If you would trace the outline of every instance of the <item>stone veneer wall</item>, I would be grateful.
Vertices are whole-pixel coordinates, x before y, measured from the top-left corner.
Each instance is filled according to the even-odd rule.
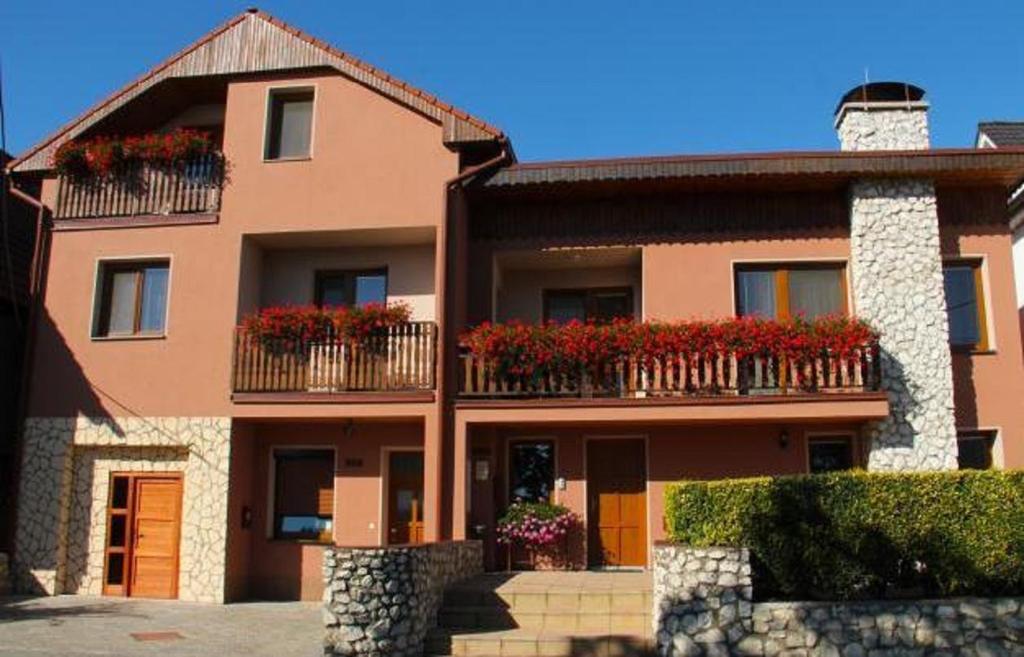
[[[457,541],[431,544],[377,548],[327,548],[324,555],[325,590],[324,595],[325,655],[422,656],[426,635],[435,625],[444,589],[453,583],[483,572],[482,544],[478,541]]]
[[[789,602],[753,603],[748,550],[732,548],[698,549],[660,543],[655,547],[654,580],[654,626],[659,654],[665,657],[692,657],[732,655],[806,657],[860,657],[880,655],[976,655],[983,656],[1024,655],[1024,605],[1017,598],[882,601],[864,602]]]
[[[861,103],[849,103],[840,110],[840,117],[836,126],[842,150],[854,151],[875,150],[916,150],[929,148],[930,144],[927,104],[919,102],[905,103],[876,103],[868,103],[867,110]]]
[[[957,451],[952,370],[935,190],[931,182],[916,180],[879,180],[855,182],[851,190],[851,251],[850,270],[856,313],[880,331],[882,386],[889,394],[891,416],[869,428],[872,446],[867,466],[877,470],[921,470],[956,469]]]
[[[106,510],[111,472],[183,472],[183,500],[179,576],[179,599],[220,603],[224,597],[230,433],[230,417],[83,418],[32,417],[26,421],[13,572],[16,591],[40,594],[76,593],[99,594],[102,588],[103,554],[106,537]]]

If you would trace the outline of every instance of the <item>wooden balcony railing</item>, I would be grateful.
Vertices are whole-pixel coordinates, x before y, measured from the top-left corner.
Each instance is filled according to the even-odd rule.
[[[243,328],[236,329],[232,385],[234,393],[285,392],[337,393],[344,392],[377,392],[431,390],[435,388],[435,374],[437,330],[434,322],[410,322],[383,329],[367,337],[358,339],[328,336],[324,339],[314,341],[259,337],[248,334]]]
[[[609,362],[587,371],[567,374],[526,377],[502,375],[490,364],[468,353],[461,354],[460,396],[464,398],[544,397],[621,398],[752,395],[861,392],[878,391],[880,382],[879,353],[877,344],[866,344],[843,359],[823,352],[818,358],[795,361],[779,356],[761,357],[753,356],[737,357],[735,353],[722,352],[708,356],[682,355],[660,359],[646,365],[637,359]]]
[[[181,163],[159,165],[143,162],[134,163],[107,177],[81,179],[65,176],[59,178],[54,219],[72,219],[201,213],[213,213],[219,210],[224,177],[224,157],[218,153],[209,153]]]

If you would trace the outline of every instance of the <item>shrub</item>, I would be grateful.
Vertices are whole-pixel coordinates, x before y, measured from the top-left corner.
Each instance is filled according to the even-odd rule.
[[[672,540],[697,547],[750,547],[753,557],[755,593],[759,598],[824,599],[1020,594],[1024,589],[1024,472],[965,471],[940,473],[853,473],[680,483],[667,487],[666,514]]]

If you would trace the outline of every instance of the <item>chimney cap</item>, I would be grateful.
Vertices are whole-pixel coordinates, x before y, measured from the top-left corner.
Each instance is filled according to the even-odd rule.
[[[835,111],[835,115],[839,115],[846,104],[851,103],[900,102],[910,103],[922,101],[926,91],[918,86],[903,82],[888,81],[886,82],[875,82],[859,85],[848,91],[840,100]]]

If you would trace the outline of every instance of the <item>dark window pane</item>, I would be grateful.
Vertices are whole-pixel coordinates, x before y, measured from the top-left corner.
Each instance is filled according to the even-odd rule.
[[[302,157],[308,157],[310,150],[312,113],[313,109],[313,91],[302,91],[300,92],[284,92],[272,93],[267,158],[272,159]]]
[[[582,322],[586,321],[586,297],[583,291],[577,292],[554,292],[548,293],[546,306],[547,314],[547,320],[563,324],[574,320]]]
[[[108,555],[107,568],[107,579],[106,584],[116,586],[123,584],[124,566],[124,553],[112,553]]]
[[[554,478],[554,443],[547,441],[542,442],[518,442],[510,444],[510,501],[536,502],[551,501]]]
[[[776,275],[774,271],[762,270],[737,271],[737,311],[740,316],[750,316],[755,315],[770,318],[776,318],[776,296],[775,283]]]
[[[320,278],[318,304],[323,307],[332,306],[346,306],[351,304],[347,294],[346,280],[344,275],[325,275]]]
[[[969,469],[986,470],[992,468],[992,448],[994,441],[994,436],[982,433],[961,435],[958,440],[958,465],[960,469]]]
[[[167,299],[168,267],[164,265],[146,267],[144,271],[140,325],[140,331],[144,333],[163,333],[165,325]]]
[[[809,319],[825,315],[837,315],[843,313],[844,305],[842,286],[842,270],[835,268],[825,269],[793,269],[788,272],[789,286],[789,311],[792,316],[802,315]]]
[[[129,479],[126,477],[113,477],[113,491],[111,499],[112,508],[117,509],[126,509],[128,502]]]
[[[385,274],[368,274],[366,275],[357,275],[355,281],[355,306],[363,306],[372,303],[382,304],[386,303],[386,298],[387,278]]]
[[[599,321],[608,321],[618,318],[633,318],[633,312],[631,297],[631,293],[627,291],[612,291],[608,292],[595,292],[591,293],[592,305],[592,316],[587,318]]]
[[[944,282],[949,320],[950,344],[960,346],[974,346],[980,342],[980,331],[974,268],[967,265],[958,265],[944,267]]]
[[[809,456],[810,472],[815,473],[822,473],[852,469],[852,449],[850,441],[846,440],[824,441],[814,440],[809,442]]]
[[[108,543],[110,547],[125,547],[126,529],[126,524],[127,516],[123,515],[112,515],[110,518],[109,539]]]

